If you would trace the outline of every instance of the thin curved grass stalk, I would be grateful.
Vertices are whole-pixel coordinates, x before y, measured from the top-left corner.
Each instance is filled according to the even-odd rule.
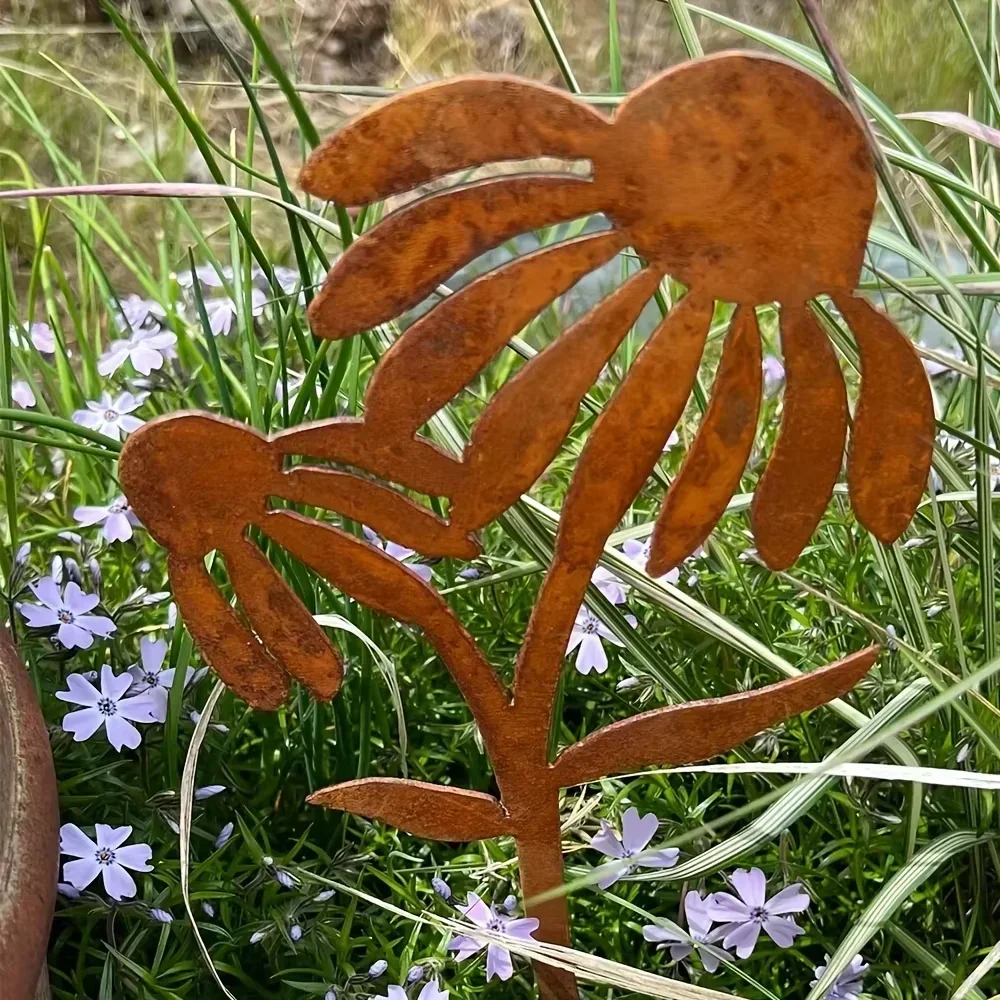
[[[383,358],[369,384],[363,419],[338,418],[266,436],[214,416],[182,413],[150,422],[132,436],[121,453],[121,482],[137,515],[167,549],[177,602],[205,657],[231,688],[258,708],[276,708],[295,678],[321,700],[335,696],[344,675],[340,655],[258,548],[259,540],[279,546],[359,603],[419,628],[444,662],[479,726],[500,796],[388,776],[352,781],[316,791],[308,801],[389,822],[418,836],[458,842],[513,835],[527,913],[539,919],[540,949],[570,945],[560,832],[560,792],[563,787],[653,765],[681,766],[726,752],[768,726],[846,694],[875,662],[877,646],[756,691],[659,708],[606,726],[551,756],[556,694],[571,629],[610,536],[652,473],[693,389],[718,302],[736,304],[708,411],[654,528],[649,566],[654,574],[675,565],[708,535],[736,492],[756,435],[762,385],[755,306],[778,301],[790,356],[788,413],[754,516],[765,562],[786,567],[806,544],[832,493],[843,447],[844,391],[835,359],[799,364],[798,342],[822,336],[806,303],[828,294],[857,337],[862,366],[861,399],[850,446],[848,488],[859,521],[888,542],[905,530],[926,481],[934,429],[930,392],[914,347],[887,319],[853,295],[874,207],[875,180],[865,137],[847,108],[818,82],[783,62],[748,54],[728,54],[677,66],[628,96],[611,120],[562,93],[518,80],[479,78],[419,88],[364,114],[316,150],[301,176],[307,192],[343,203],[378,200],[467,166],[546,155],[590,160],[591,175],[515,174],[438,191],[391,213],[346,249],[308,310],[314,333],[332,340],[356,334],[407,309],[480,254],[527,230],[601,212],[612,229],[554,245],[492,271],[447,298],[409,328]],[[507,690],[445,599],[404,564],[338,527],[271,505],[271,498],[325,508],[427,556],[475,557],[478,532],[529,490],[557,453],[585,396],[667,274],[689,289],[648,338],[589,433],[563,506],[552,557]],[[461,455],[446,454],[419,431],[552,299],[629,245],[642,261],[640,269],[521,369],[488,401]],[[536,961],[536,976],[545,1000],[578,1000],[572,965]],[[808,439],[825,474],[807,484],[787,452]],[[233,610],[203,563],[213,550],[221,556],[238,603]],[[412,501],[405,489],[448,500],[446,518]],[[496,109],[491,130],[480,127],[483,104]]]

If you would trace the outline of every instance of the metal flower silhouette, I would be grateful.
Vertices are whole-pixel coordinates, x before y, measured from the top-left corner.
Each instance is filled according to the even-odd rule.
[[[393,778],[367,778],[318,791],[309,801],[386,821],[419,836],[459,842],[507,835],[515,839],[523,895],[545,941],[569,943],[566,899],[536,900],[563,882],[559,789],[653,764],[679,765],[725,752],[778,721],[843,695],[872,666],[875,647],[793,679],[729,697],[663,707],[603,727],[549,760],[549,735],[567,640],[607,539],[647,480],[686,405],[717,300],[737,303],[708,411],[657,518],[647,570],[658,576],[696,548],[713,528],[737,486],[754,438],[762,389],[754,305],[778,300],[787,373],[782,429],[752,508],[760,554],[775,568],[793,562],[820,519],[839,471],[847,424],[846,393],[837,360],[806,302],[828,293],[856,335],[863,375],[847,463],[851,498],[859,520],[884,542],[896,538],[911,518],[928,470],[934,428],[929,387],[913,347],[886,318],[853,293],[874,205],[874,178],[861,130],[839,98],[788,63],[734,53],[682,65],[647,84],[624,102],[612,121],[558,91],[510,78],[461,79],[417,89],[363,114],[313,153],[301,176],[306,191],[350,205],[369,203],[478,164],[551,156],[591,162],[591,176],[521,174],[476,182],[426,196],[390,214],[343,253],[309,311],[312,328],[323,338],[346,337],[401,314],[478,255],[527,230],[603,212],[613,227],[522,256],[481,276],[415,321],[381,359],[366,389],[363,419],[336,418],[268,436],[205,414],[179,414],[153,421],[133,434],[122,452],[121,480],[136,514],[168,551],[177,604],[206,659],[235,691],[261,709],[280,704],[293,677],[322,699],[334,696],[342,680],[341,658],[256,543],[261,537],[300,560],[355,600],[421,629],[452,675],[480,728],[501,795]],[[424,555],[470,557],[478,551],[473,534],[517,501],[546,469],[572,425],[582,399],[667,273],[689,290],[650,336],[588,436],[562,509],[554,551],[507,690],[444,598],[403,564],[341,528],[271,505],[272,497],[332,510]],[[459,458],[439,449],[419,431],[539,310],[629,245],[644,266],[528,363],[491,398]],[[540,964],[535,970],[546,998],[577,1000],[573,976]],[[221,555],[243,616],[222,597],[203,561],[213,550]],[[446,520],[410,499],[400,488],[448,500]],[[293,454],[335,465],[284,468]]]

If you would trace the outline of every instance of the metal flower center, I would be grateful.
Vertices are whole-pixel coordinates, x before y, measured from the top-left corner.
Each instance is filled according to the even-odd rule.
[[[64,609],[57,612],[57,616],[60,622],[67,624],[72,624],[74,621],[74,614],[68,610]]]
[[[109,848],[99,848],[95,856],[98,862],[103,865],[109,865],[115,863],[115,852]]]
[[[103,697],[98,700],[96,707],[101,714],[108,717],[116,715],[116,703],[111,698]]]

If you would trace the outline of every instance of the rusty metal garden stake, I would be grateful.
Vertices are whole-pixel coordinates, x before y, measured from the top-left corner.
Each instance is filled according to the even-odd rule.
[[[780,438],[755,494],[751,519],[760,555],[775,570],[791,565],[818,526],[839,474],[848,425],[847,397],[837,359],[808,302],[828,294],[855,336],[863,373],[848,457],[848,490],[859,521],[884,543],[896,539],[911,519],[929,470],[934,428],[929,386],[914,347],[887,318],[854,293],[875,201],[873,165],[859,124],[837,95],[789,63],[741,52],[686,63],[655,78],[626,99],[611,120],[557,90],[512,78],[476,77],[431,84],[381,104],[350,123],[311,155],[300,180],[308,193],[346,205],[368,204],[479,164],[547,157],[590,162],[590,176],[560,173],[506,175],[431,193],[389,214],[342,253],[309,311],[312,328],[321,338],[345,338],[400,315],[472,259],[525,231],[602,212],[612,228],[545,247],[486,273],[424,314],[386,352],[367,385],[363,418],[336,418],[266,436],[211,414],[178,413],[148,423],[122,450],[121,481],[136,513],[169,552],[170,575],[179,608],[205,658],[233,690],[259,709],[277,708],[295,678],[322,700],[336,695],[344,674],[339,654],[249,536],[253,527],[362,605],[421,628],[450,672],[477,721],[501,796],[395,778],[366,778],[317,791],[310,802],[382,820],[418,836],[459,842],[510,835],[516,842],[522,891],[546,941],[570,943],[566,897],[531,902],[563,882],[559,790],[644,766],[688,764],[727,751],[770,725],[845,694],[874,663],[877,647],[765,689],[653,710],[606,726],[549,759],[554,703],[570,632],[608,538],[648,479],[688,401],[717,301],[736,304],[708,408],[655,522],[647,571],[658,577],[703,543],[737,489],[755,437],[761,397],[761,351],[754,306],[778,302],[787,374]],[[563,506],[552,560],[533,610],[509,692],[445,599],[403,564],[344,530],[269,504],[272,497],[332,510],[426,556],[475,557],[478,531],[529,490],[554,457],[578,413],[579,404],[667,274],[689,289],[652,333],[589,434]],[[630,245],[643,263],[624,283],[521,368],[488,402],[461,457],[447,454],[418,432],[547,304]],[[539,986],[548,1000],[577,1000],[574,976],[537,964]],[[224,599],[204,563],[212,550],[221,556],[243,615]],[[448,517],[441,519],[402,490],[446,498]],[[337,465],[285,465],[289,455]]]

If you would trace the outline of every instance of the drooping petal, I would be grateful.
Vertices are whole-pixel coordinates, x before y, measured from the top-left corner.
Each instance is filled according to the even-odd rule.
[[[769,463],[755,490],[751,513],[755,543],[763,561],[774,570],[785,569],[794,562],[811,537],[829,501],[841,467],[846,436],[848,409],[844,380],[833,348],[808,306],[782,307],[781,335],[787,373],[780,432]]]
[[[60,828],[60,849],[61,853],[76,857],[90,857],[96,854],[98,845],[75,824],[67,823]]]
[[[779,947],[786,948],[791,946],[796,936],[805,932],[791,917],[783,916],[769,916],[764,920],[763,929],[767,934]]]
[[[674,945],[670,947],[670,954],[673,961],[678,962],[690,956],[692,952],[692,946],[688,943]]]
[[[135,749],[141,744],[141,733],[131,723],[119,715],[107,717],[106,726],[108,739],[112,746],[120,753],[124,747]]]
[[[495,976],[504,981],[509,980],[513,974],[513,966],[510,952],[504,946],[490,942],[487,947],[486,973],[487,983]]]
[[[609,857],[620,859],[625,856],[623,844],[614,829],[605,821],[601,821],[600,831],[591,840],[590,846]]]
[[[755,867],[748,870],[740,868],[735,870],[731,876],[731,882],[742,900],[751,908],[757,908],[763,906],[766,894],[766,879],[763,872]]]
[[[119,901],[126,898],[132,898],[136,895],[137,889],[134,879],[122,866],[113,863],[103,866],[102,872],[104,887],[110,898]]]
[[[537,931],[540,923],[537,918],[529,917],[520,917],[507,920],[503,923],[503,933],[513,937],[527,940],[531,940],[535,931]]]
[[[576,668],[581,674],[588,675],[592,669],[600,674],[606,672],[608,665],[607,656],[600,638],[593,634],[588,633],[582,638],[576,660]]]
[[[106,520],[102,532],[104,539],[109,542],[126,541],[132,537],[133,530],[130,522],[125,512],[111,512]]]
[[[690,890],[684,898],[685,915],[693,936],[704,939],[711,929],[713,921],[708,911],[707,900],[703,899],[700,893],[695,890]]]
[[[719,949],[708,947],[699,949],[699,954],[705,971],[711,974],[717,971],[720,965],[720,954],[725,954]]]
[[[567,655],[579,645],[587,633],[579,628],[574,628],[567,643],[566,652]]]
[[[932,456],[935,428],[933,402],[928,379],[912,342],[866,300],[842,294],[833,298],[854,334],[861,359],[862,378],[848,455],[848,482],[851,501],[860,522],[886,545],[894,541],[909,523],[925,487]]]
[[[312,153],[300,176],[301,187],[313,195],[347,205],[362,205],[416,188],[437,177],[486,163],[549,157],[589,159],[595,146],[611,135],[611,123],[592,108],[561,91],[532,82],[508,77],[469,77],[435,83],[408,91],[365,112],[334,134]]]
[[[97,877],[101,869],[99,862],[93,856],[65,863],[63,867],[63,875],[66,881],[79,890],[87,888]]]
[[[784,914],[802,912],[810,906],[810,898],[800,883],[795,883],[784,888],[767,901],[767,909],[770,914]]]
[[[62,727],[65,732],[72,734],[76,742],[82,742],[94,735],[104,722],[105,716],[94,707],[90,707],[68,713],[62,719]]]
[[[596,870],[606,872],[598,881],[598,887],[602,890],[606,890],[612,886],[630,871],[630,867],[620,863],[608,864],[601,866]]]
[[[663,943],[664,942],[685,942],[685,937],[680,932],[658,925],[644,925],[642,929],[643,937],[647,942]]]
[[[70,623],[61,623],[57,632],[58,641],[67,649],[78,648],[89,648],[93,642],[93,638],[90,632],[76,624]]]
[[[761,924],[756,921],[748,921],[731,925],[723,941],[723,946],[727,948],[734,948],[739,958],[747,958],[752,954],[761,930]]]
[[[637,862],[642,866],[648,868],[669,868],[675,866],[679,858],[680,852],[678,848],[663,848],[665,849],[647,853]]]
[[[106,848],[115,849],[121,846],[131,835],[133,827],[129,826],[124,826],[116,828],[106,824],[95,824],[95,832],[98,848]]]
[[[729,501],[737,489],[754,441],[761,402],[760,340],[754,309],[740,306],[734,314],[712,390],[711,400],[680,470],[667,493],[654,527],[646,571],[655,578],[675,567],[703,542],[724,512]]]
[[[569,176],[522,176],[486,180],[427,196],[394,212],[355,242],[338,258],[322,288],[308,309],[309,321],[315,335],[329,339],[339,339],[373,327],[405,312],[426,298],[445,279],[478,256],[519,234],[544,226],[580,218],[601,210],[603,199],[601,189],[591,181]]]
[[[577,417],[582,399],[619,346],[657,288],[661,275],[654,268],[647,268],[636,273],[533,358],[495,394],[475,425],[463,460],[469,471],[467,488],[453,498],[452,522],[466,528],[480,528],[505,510],[535,483],[555,456]]]
[[[480,951],[485,945],[481,942],[471,937],[463,935],[457,935],[452,937],[448,945],[448,950],[457,951],[456,958],[457,961],[462,961],[470,957]]]
[[[720,891],[712,894],[706,899],[706,911],[709,917],[715,922],[734,923],[743,921],[748,918],[750,909],[744,901],[729,893]]]
[[[623,816],[622,839],[625,849],[630,856],[643,850],[655,834],[659,826],[659,819],[652,813],[648,813],[640,817],[639,811],[634,807],[630,807]]]
[[[74,509],[73,514],[74,519],[80,524],[84,526],[89,526],[104,521],[108,516],[109,512],[107,506],[79,506]]]

